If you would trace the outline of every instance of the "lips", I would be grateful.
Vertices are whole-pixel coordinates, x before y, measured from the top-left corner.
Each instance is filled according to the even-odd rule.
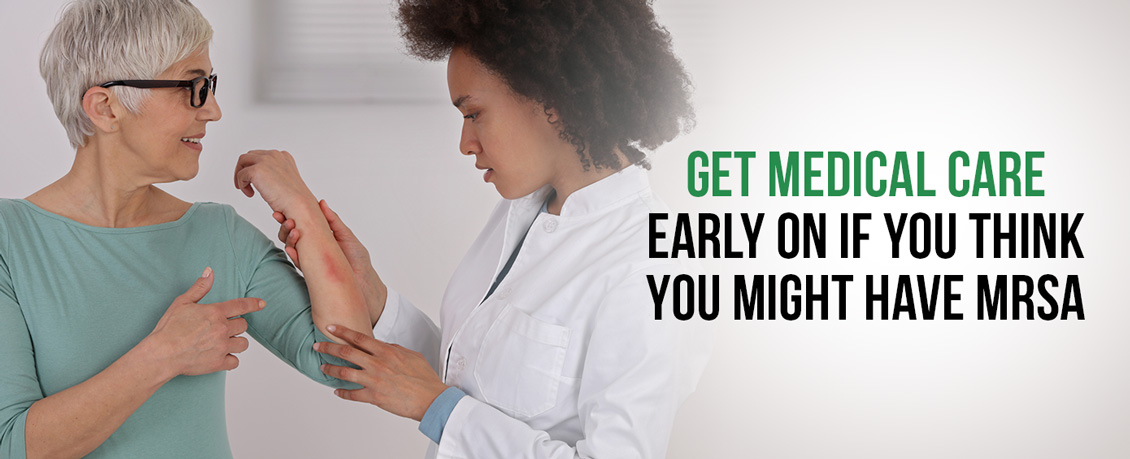
[[[192,135],[180,138],[181,143],[187,146],[192,149],[198,150],[202,149],[201,141],[205,134],[200,132],[200,134]]]
[[[492,177],[494,172],[493,169],[476,163],[475,165],[476,169],[481,170],[486,170],[483,176],[484,182],[489,182],[490,178]]]

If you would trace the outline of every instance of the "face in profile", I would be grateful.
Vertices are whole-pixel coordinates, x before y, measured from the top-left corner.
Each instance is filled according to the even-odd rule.
[[[456,47],[449,56],[447,75],[451,101],[464,117],[459,148],[462,153],[475,157],[475,167],[484,171],[484,180],[494,185],[503,198],[513,199],[527,195],[556,180],[562,172],[580,168],[580,162],[573,146],[561,139],[557,128],[552,122],[552,110],[548,115],[542,105],[518,95],[502,80],[462,47]]]
[[[220,120],[221,112],[214,94],[208,92],[206,102],[199,109],[191,106],[191,88],[155,88],[144,90],[149,92],[149,96],[136,114],[122,108],[120,138],[123,154],[130,155],[141,172],[161,182],[188,180],[196,176],[199,169],[199,159],[208,122]],[[211,74],[212,68],[207,45],[201,51],[175,63],[155,78],[163,80],[188,80]]]

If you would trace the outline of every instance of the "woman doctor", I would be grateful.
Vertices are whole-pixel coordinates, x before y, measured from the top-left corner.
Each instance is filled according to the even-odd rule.
[[[355,363],[360,369],[323,365],[326,374],[360,384],[364,389],[335,391],[343,399],[372,403],[393,413],[421,421],[420,430],[434,441],[427,456],[470,458],[663,457],[677,408],[691,391],[706,361],[708,343],[689,334],[688,324],[654,320],[654,305],[646,276],[682,272],[676,262],[648,257],[648,213],[666,211],[649,187],[644,149],[653,149],[676,136],[693,121],[688,76],[671,49],[670,39],[644,0],[504,1],[402,0],[398,17],[410,52],[427,60],[447,59],[450,98],[464,119],[459,147],[503,197],[450,280],[441,304],[439,329],[422,312],[379,280],[363,247],[335,213],[322,202],[323,211],[363,290],[376,323],[373,340],[343,326],[328,328],[349,344],[317,343],[314,349]],[[236,169],[236,188],[256,187],[271,206],[287,199],[283,184],[302,182],[292,160],[270,151],[244,154]],[[284,214],[274,214],[295,264],[321,254],[294,246],[302,234]]]

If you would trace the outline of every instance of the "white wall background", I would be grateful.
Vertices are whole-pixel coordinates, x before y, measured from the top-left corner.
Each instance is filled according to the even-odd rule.
[[[706,264],[718,273],[855,273],[859,290],[866,273],[962,273],[970,286],[975,273],[1081,274],[1088,319],[1082,322],[976,322],[972,290],[965,291],[965,322],[866,322],[853,299],[852,319],[841,322],[719,322],[715,353],[697,392],[683,408],[671,440],[670,457],[1127,457],[1130,453],[1130,334],[1125,333],[1126,218],[1125,181],[1130,99],[1130,5],[1124,2],[891,2],[703,2],[691,13],[663,15],[670,1],[657,6],[698,86],[699,129],[662,149],[651,177],[659,192],[677,210],[725,212],[930,212],[1087,212],[1081,233],[1086,260],[975,260],[967,250],[951,261],[893,261],[884,255],[881,220],[876,220],[868,256],[861,260],[783,261],[764,244],[761,260]],[[275,230],[266,205],[231,188],[231,173],[237,155],[252,148],[284,148],[296,154],[308,184],[344,216],[370,248],[383,278],[435,317],[444,284],[498,196],[457,150],[459,116],[447,104],[378,106],[258,105],[253,102],[253,11],[251,1],[195,1],[217,30],[211,56],[221,80],[222,122],[210,125],[198,178],[166,188],[186,200],[228,202],[269,235]],[[229,432],[236,457],[419,457],[427,442],[412,423],[369,406],[342,402],[254,346],[227,384]],[[940,192],[937,198],[766,198],[764,151],[773,150],[925,150],[942,156],[953,150],[1046,150],[1044,198],[953,198],[944,196],[944,161],[932,161],[929,182]],[[24,197],[66,173],[73,155],[45,96],[37,68],[38,52],[63,1],[0,1],[0,85],[2,89],[0,197]],[[752,198],[693,199],[685,192],[685,155],[694,149],[758,150]],[[968,248],[970,232],[963,231],[958,242]]]

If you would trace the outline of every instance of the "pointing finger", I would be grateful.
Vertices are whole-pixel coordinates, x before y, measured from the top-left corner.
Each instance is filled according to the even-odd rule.
[[[225,317],[230,318],[261,310],[265,307],[265,303],[262,299],[254,298],[238,298],[217,304],[221,309]]]

